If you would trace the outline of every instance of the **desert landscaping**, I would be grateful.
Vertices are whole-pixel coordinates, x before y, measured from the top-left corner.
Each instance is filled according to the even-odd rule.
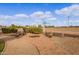
[[[20,33],[19,37],[18,34],[14,33],[12,33],[4,34],[4,33],[0,35],[0,37],[2,37],[0,40],[3,40],[5,43],[3,51],[1,50],[2,51],[1,54],[4,55],[64,55],[62,54],[67,55],[74,54],[72,55],[77,54],[79,54],[79,45],[78,47],[79,43],[79,33],[78,31],[79,27],[73,27],[67,28],[69,27],[65,28],[66,27],[47,28],[43,29],[46,31],[44,32],[42,32],[41,31],[33,29],[34,27],[30,29],[35,30],[35,31],[34,33],[32,30],[30,34],[27,30],[26,34],[22,34],[23,32],[24,31],[20,32]],[[41,33],[39,33],[37,32],[41,32]]]
[[[0,6],[0,55],[79,55],[79,4],[71,3],[9,3],[11,4],[7,3],[1,3]]]

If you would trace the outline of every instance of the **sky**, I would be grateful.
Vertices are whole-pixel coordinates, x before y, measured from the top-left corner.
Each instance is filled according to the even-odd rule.
[[[0,3],[0,25],[7,25],[7,26],[12,24],[21,25],[25,25],[23,26],[28,25],[48,25],[53,26],[51,25],[56,26],[72,26],[70,25],[75,26],[79,26],[79,4],[67,3]],[[69,16],[69,21],[68,19]]]

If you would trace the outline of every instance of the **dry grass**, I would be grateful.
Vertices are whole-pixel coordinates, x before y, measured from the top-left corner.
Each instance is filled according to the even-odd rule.
[[[46,28],[48,31],[48,29],[56,31],[79,31],[79,27],[57,27],[55,28]]]

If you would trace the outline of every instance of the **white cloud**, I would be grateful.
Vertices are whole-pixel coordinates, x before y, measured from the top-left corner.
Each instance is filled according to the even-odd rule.
[[[61,10],[56,10],[55,13],[61,15],[59,14],[65,15],[69,15],[70,13],[70,12],[66,6],[65,8],[59,9]]]
[[[28,18],[29,16],[25,14],[17,14],[13,16],[18,17],[24,17]]]
[[[28,19],[29,20],[33,19],[34,21],[34,19],[38,21],[39,20],[44,20],[42,19],[51,20],[56,20],[56,16],[55,18],[50,11],[42,12],[44,11],[36,11],[38,12],[33,12],[33,13],[29,15],[25,14],[21,14],[9,15],[0,15],[0,19],[5,20],[9,20],[7,19],[14,20],[20,20],[18,19],[23,20],[21,19],[26,20]]]
[[[56,19],[52,14],[50,11],[42,12],[43,11],[39,11],[32,13],[30,16],[35,19],[49,19],[47,18],[51,19],[49,18],[55,18]]]
[[[29,19],[29,16],[25,14],[15,14],[17,15],[13,15],[13,19],[19,20],[20,19],[26,19],[24,20]]]
[[[61,8],[63,9],[55,10],[55,12],[56,14],[68,16],[71,15],[75,16],[79,16],[79,4],[75,4],[67,7]]]
[[[28,21],[32,22],[31,24],[33,23],[33,24],[42,24],[42,22],[43,20],[48,20],[48,21],[51,21],[51,20],[56,20],[56,17],[53,16],[52,14],[52,12],[49,11],[43,12],[43,11],[37,11],[37,12],[33,12],[32,14],[28,15],[27,14],[15,14],[15,15],[0,15],[0,18],[1,20],[0,21],[2,20],[5,21],[3,23],[7,21],[8,22],[7,20],[9,20],[10,21],[10,25],[11,23],[23,24],[23,21],[24,21],[24,23],[26,23],[26,24],[29,23]],[[25,20],[28,20],[28,21],[25,21]],[[22,20],[24,20],[22,21]],[[34,21],[33,20],[34,20]],[[12,22],[11,21],[12,21]],[[33,22],[32,22],[33,21]]]
[[[74,22],[79,23],[79,20],[74,20],[76,21],[71,20],[68,22]]]
[[[6,20],[10,19],[13,20],[24,19],[28,19],[30,17],[28,15],[24,14],[18,14],[14,15],[0,15],[0,19],[2,20]]]
[[[46,11],[48,12],[45,12],[45,17],[48,18],[54,17],[50,11]]]
[[[12,16],[6,15],[0,15],[0,20],[12,19]]]
[[[47,19],[50,21],[55,20],[58,18],[52,17]]]
[[[40,11],[36,11],[38,12],[35,12],[30,15],[32,18],[41,19],[45,18],[45,16],[44,12]]]

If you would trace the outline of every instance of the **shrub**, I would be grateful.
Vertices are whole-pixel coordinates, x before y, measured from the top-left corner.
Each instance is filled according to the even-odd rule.
[[[17,32],[17,28],[13,27],[4,27],[6,28],[2,28],[2,32],[5,33],[16,33]]]
[[[43,32],[43,29],[40,27],[29,27],[29,31],[30,33],[39,34]]]

